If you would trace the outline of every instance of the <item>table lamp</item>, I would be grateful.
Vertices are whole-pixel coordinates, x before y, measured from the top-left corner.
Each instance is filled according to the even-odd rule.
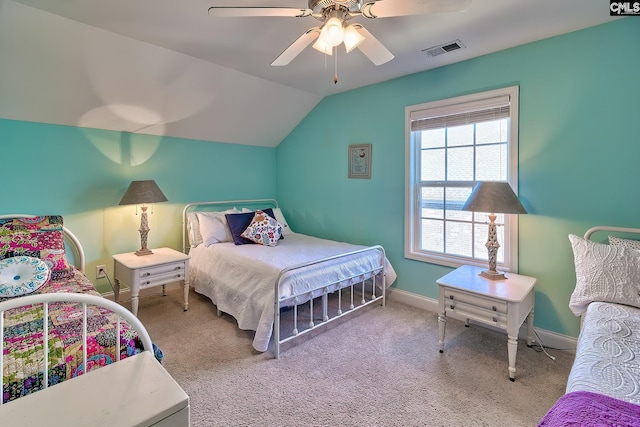
[[[141,222],[139,230],[141,238],[141,248],[134,253],[139,256],[152,254],[153,252],[147,248],[147,239],[149,230],[147,214],[147,206],[144,204],[163,202],[168,201],[154,180],[143,180],[139,181],[132,181],[118,205],[129,205],[134,204],[136,205],[141,204]]]
[[[491,280],[499,280],[505,278],[504,274],[496,270],[497,252],[500,246],[497,239],[496,224],[495,225],[496,213],[503,214],[525,214],[527,213],[512,189],[508,182],[481,181],[475,187],[463,206],[462,210],[466,211],[483,212],[488,213],[489,222],[488,235],[488,240],[485,246],[488,251],[489,269],[481,272],[480,275]]]

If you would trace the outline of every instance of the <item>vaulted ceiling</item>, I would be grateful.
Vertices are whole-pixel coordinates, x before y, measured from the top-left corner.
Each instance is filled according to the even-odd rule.
[[[309,47],[284,67],[275,67],[270,65],[279,54],[308,29],[319,24],[313,17],[210,17],[206,11],[213,5],[248,5],[307,8],[307,0],[108,0],[4,0],[5,4],[12,3],[21,4],[67,19],[194,58],[230,75],[241,76],[242,82],[230,84],[228,80],[219,84],[249,88],[252,93],[239,95],[239,90],[212,89],[225,97],[216,101],[227,104],[239,113],[245,111],[254,117],[264,112],[269,120],[267,125],[279,129],[261,142],[253,142],[255,134],[241,135],[251,130],[241,128],[234,122],[235,129],[208,131],[182,131],[176,122],[156,132],[192,138],[225,142],[274,146],[325,96],[480,56],[508,48],[611,21],[607,3],[599,0],[473,0],[466,11],[377,19],[354,18],[365,27],[395,56],[390,62],[376,66],[357,49],[347,54],[343,50],[337,54],[337,62]],[[426,49],[458,40],[463,48],[432,57],[425,53]],[[49,36],[39,28],[30,26],[29,31],[44,39]],[[337,64],[339,80],[337,84],[332,81]],[[281,117],[269,110],[283,109]],[[279,106],[276,93],[284,94]],[[4,7],[0,0],[0,19]],[[193,120],[188,126],[198,126]]]

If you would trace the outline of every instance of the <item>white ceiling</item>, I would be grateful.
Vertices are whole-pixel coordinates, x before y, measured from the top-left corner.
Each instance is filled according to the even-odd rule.
[[[358,50],[338,56],[339,84],[333,84],[333,60],[325,61],[325,56],[309,47],[286,67],[271,67],[271,62],[303,32],[319,23],[313,18],[264,17],[222,18],[209,17],[207,11],[211,5],[253,5],[307,8],[306,0],[61,0],[14,0],[21,3],[86,24],[191,56],[256,77],[322,96],[340,92],[464,60],[534,41],[611,21],[607,3],[602,0],[473,0],[468,10],[463,12],[370,20],[360,17],[353,20],[362,24],[396,56],[392,61],[376,67]],[[456,40],[460,40],[467,48],[429,59],[421,50]]]
[[[334,63],[309,46],[286,67],[271,67],[272,61],[306,30],[319,24],[315,18],[252,17],[240,18],[212,18],[207,11],[211,5],[247,5],[308,7],[304,0],[0,0],[0,58],[11,58],[0,62],[0,118],[74,126],[140,134],[249,145],[276,147],[325,96],[457,62],[515,46],[611,21],[606,2],[602,0],[473,0],[466,12],[369,20],[361,17],[352,20],[362,24],[396,56],[391,61],[376,67],[358,50],[338,56],[339,83],[333,84]],[[422,50],[459,39],[465,48],[430,59]],[[109,134],[115,148],[119,134]],[[91,136],[90,140],[104,148]]]

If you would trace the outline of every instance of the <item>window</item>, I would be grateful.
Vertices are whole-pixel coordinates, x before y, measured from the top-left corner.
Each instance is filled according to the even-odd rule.
[[[487,248],[488,219],[486,213],[476,213],[460,210],[478,181],[508,181],[517,195],[518,99],[518,86],[413,106],[406,107],[406,181],[405,258],[451,266],[466,264],[486,266],[488,261]],[[497,263],[499,268],[513,271],[517,269],[517,217],[513,215],[497,215],[499,249]]]

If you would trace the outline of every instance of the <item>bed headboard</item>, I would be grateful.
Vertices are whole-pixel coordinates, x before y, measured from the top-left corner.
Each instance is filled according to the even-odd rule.
[[[197,202],[188,204],[184,207],[182,215],[182,247],[183,253],[188,253],[189,247],[189,240],[188,236],[189,232],[188,225],[188,214],[193,212],[204,211],[220,211],[235,207],[239,209],[246,208],[254,210],[269,207],[278,208],[279,206],[275,199],[246,199],[244,200],[210,201],[204,202]]]
[[[70,260],[68,256],[67,257],[69,262],[73,261],[73,265],[83,273],[85,272],[85,256],[83,247],[77,237],[67,228],[63,226],[63,230],[65,239],[65,246],[73,252],[73,260]],[[21,218],[30,218],[37,215],[25,214],[0,214],[0,219]]]
[[[636,234],[640,234],[640,228],[632,228],[609,226],[595,226],[586,231],[584,235],[584,239],[591,240],[592,235],[598,232],[604,232],[623,233]]]

